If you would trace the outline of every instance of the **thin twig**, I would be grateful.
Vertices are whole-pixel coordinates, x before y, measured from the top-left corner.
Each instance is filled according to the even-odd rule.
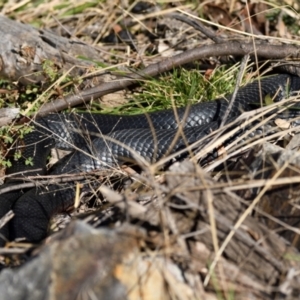
[[[193,20],[183,15],[177,14],[171,14],[170,17],[181,21],[191,26],[202,33],[206,36],[212,40],[216,43],[220,43],[225,42],[224,39],[217,36],[214,31],[200,23],[195,20]]]
[[[249,60],[249,54],[248,54],[244,56],[241,62],[240,69],[237,78],[234,91],[231,98],[227,108],[221,122],[220,127],[223,127],[225,124],[231,111],[236,98],[238,92],[240,88],[240,86],[243,76],[244,75],[248,60]]]
[[[18,190],[45,185],[64,183],[76,181],[86,180],[90,177],[97,176],[95,175],[99,176],[99,172],[93,171],[92,172],[86,173],[83,172],[75,174],[67,175],[66,174],[60,175],[37,176],[30,176],[25,178],[23,177],[14,177],[13,180],[15,181],[11,181],[8,186],[6,186],[2,188],[0,188],[0,195],[3,194],[13,191]],[[21,180],[25,183],[15,184],[14,184],[16,180]],[[25,181],[31,181],[29,182],[24,182]],[[43,178],[47,178],[48,179],[43,179]]]

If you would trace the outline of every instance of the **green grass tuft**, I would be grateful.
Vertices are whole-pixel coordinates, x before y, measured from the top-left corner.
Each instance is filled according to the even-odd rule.
[[[198,70],[195,69],[191,70],[180,68],[174,70],[158,78],[154,78],[143,82],[142,88],[135,92],[129,102],[119,107],[109,108],[101,107],[103,113],[123,114],[130,115],[169,109],[175,106],[180,107],[200,102],[216,99],[232,92],[235,86],[237,75],[239,70],[238,65],[234,65],[227,69],[223,67],[215,69],[207,79],[205,75]],[[96,111],[99,110],[99,104],[94,103],[92,107],[92,111]]]

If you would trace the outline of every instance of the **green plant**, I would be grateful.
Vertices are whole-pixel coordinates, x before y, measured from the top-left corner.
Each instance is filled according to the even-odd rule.
[[[118,107],[110,108],[100,107],[103,113],[126,114],[136,114],[161,110],[169,109],[175,106],[179,107],[203,101],[213,100],[214,99],[232,92],[235,86],[237,74],[239,70],[238,65],[234,65],[229,68],[222,67],[213,70],[208,79],[198,69],[189,70],[182,68],[175,69],[158,78],[153,78],[143,82],[142,88],[132,95],[132,99],[127,103]],[[92,108],[93,111],[99,110],[99,105],[95,103]]]
[[[3,141],[3,144],[8,145],[12,144],[16,137],[20,138],[18,139],[23,139],[25,135],[31,132],[32,130],[32,126],[25,124],[26,125],[10,126],[2,126],[0,129],[0,140]],[[9,158],[7,158],[7,152],[8,150],[4,151],[4,149],[0,154],[0,166],[6,167],[10,167],[11,166],[11,162]],[[13,160],[19,160],[22,156],[22,150],[18,150],[14,152]],[[32,164],[32,158],[26,158],[26,165],[28,165]],[[2,147],[5,148],[7,147]]]

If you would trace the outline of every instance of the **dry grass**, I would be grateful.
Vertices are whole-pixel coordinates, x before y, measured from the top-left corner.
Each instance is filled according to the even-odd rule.
[[[267,136],[263,133],[251,139],[246,137],[257,128],[247,126],[256,120],[256,127],[266,126],[269,117],[268,113],[279,104],[273,104],[246,115],[206,137],[190,148],[200,147],[189,163],[185,162],[162,171],[163,166],[170,162],[178,153],[151,164],[137,154],[135,158],[141,167],[142,173],[116,168],[110,177],[97,174],[104,184],[92,196],[101,192],[102,196],[96,202],[86,201],[73,216],[79,217],[85,211],[84,218],[95,227],[108,224],[114,228],[129,222],[144,233],[138,239],[138,244],[135,259],[129,255],[118,267],[120,272],[113,274],[129,289],[129,299],[159,299],[150,296],[150,291],[161,289],[160,299],[273,299],[281,294],[290,299],[297,299],[299,263],[299,231],[296,220],[299,215],[299,196],[295,191],[300,181],[299,172],[297,135],[288,141],[284,138],[299,131],[298,127],[286,128]],[[44,3],[7,1],[2,8],[2,13],[21,21],[91,45],[100,49],[103,55],[99,60],[100,69],[124,72],[146,66],[179,52],[212,42],[191,27],[168,17],[171,12],[178,12],[204,22],[216,30],[217,34],[228,39],[238,38],[267,40],[273,42],[299,43],[299,39],[295,33],[299,28],[298,3],[283,3],[280,7],[281,13],[277,12],[278,4],[250,4],[246,6],[238,1],[215,1],[211,4],[188,3],[163,1],[150,7],[149,12],[134,15],[131,10],[138,1],[130,3],[115,1],[81,1],[63,2],[55,0]],[[58,94],[85,88],[81,83],[87,76],[100,71],[96,68],[80,78],[64,82],[65,77],[55,78],[46,91],[41,87],[37,88],[44,102],[52,101]],[[130,89],[121,95],[122,109],[128,112],[128,101],[139,112],[145,108],[131,99],[138,99],[141,92],[148,92],[150,98],[147,104],[151,106],[154,99],[166,96],[152,92],[158,82],[147,78],[144,85]],[[218,94],[228,93],[228,80],[212,79],[211,70],[224,64],[217,58],[213,57],[198,64],[203,67],[204,78],[211,86],[226,85]],[[256,58],[249,66],[244,83],[264,73],[266,69]],[[133,35],[126,41],[119,39],[116,43],[108,44],[104,39],[111,33],[120,34],[123,27]],[[26,88],[16,85],[21,107],[26,112],[32,99],[22,97]],[[219,149],[219,158],[200,167],[196,162],[203,159],[214,149]],[[129,272],[136,281],[136,274],[130,273],[130,263],[134,266],[133,271],[141,272],[140,285],[125,278],[123,273]],[[248,131],[231,143],[222,144],[244,126]],[[105,106],[101,100],[94,99],[94,103],[80,108],[91,110]],[[298,96],[281,103],[283,111],[285,104],[299,102]],[[138,288],[147,290],[148,298],[138,295]],[[160,81],[166,84],[171,75],[160,75]],[[276,202],[277,207],[272,206],[272,202],[279,194],[281,201]],[[287,26],[285,19],[294,18],[294,24]],[[112,101],[114,95],[108,95],[105,100],[106,104]],[[277,157],[278,152],[287,158],[282,162]],[[239,19],[229,12],[237,10]],[[294,267],[296,276],[288,276]],[[270,146],[270,140],[280,146]],[[131,181],[130,186],[122,183],[127,180]],[[276,233],[283,233],[284,241]],[[260,176],[261,171],[265,171],[266,175]],[[286,214],[280,217],[280,210]],[[119,193],[114,191],[117,184]],[[171,92],[167,95],[174,99]],[[252,18],[246,17],[251,12]],[[231,81],[236,77],[231,74]]]

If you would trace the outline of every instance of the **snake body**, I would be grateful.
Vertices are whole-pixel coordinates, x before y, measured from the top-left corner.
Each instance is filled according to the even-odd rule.
[[[231,95],[213,101],[196,104],[186,108],[173,109],[152,113],[147,115],[121,116],[83,113],[69,114],[52,114],[35,120],[33,132],[27,135],[18,147],[22,150],[23,158],[18,161],[8,170],[8,174],[19,173],[30,175],[44,174],[47,158],[52,147],[70,150],[74,151],[65,157],[54,166],[49,173],[53,175],[82,172],[113,167],[127,160],[137,160],[137,155],[149,163],[157,161],[166,155],[185,148],[189,145],[204,137],[212,130],[217,129],[227,109]],[[37,242],[46,237],[49,220],[54,214],[65,210],[73,205],[75,190],[70,182],[63,185],[56,184],[45,187],[39,187],[28,190],[12,192],[0,195],[1,200],[0,217],[12,208],[15,216],[2,231],[3,235],[10,240],[24,236],[28,241]],[[228,119],[239,116],[241,112],[253,109],[253,104],[257,104],[267,96],[274,97],[276,102],[284,98],[290,93],[300,90],[300,78],[287,74],[280,74],[247,85],[239,90],[229,114]],[[33,166],[25,166],[24,160],[29,157],[33,157]],[[174,142],[174,138],[178,136],[178,123],[183,129],[184,135],[180,135]],[[15,180],[4,185],[16,184]]]

